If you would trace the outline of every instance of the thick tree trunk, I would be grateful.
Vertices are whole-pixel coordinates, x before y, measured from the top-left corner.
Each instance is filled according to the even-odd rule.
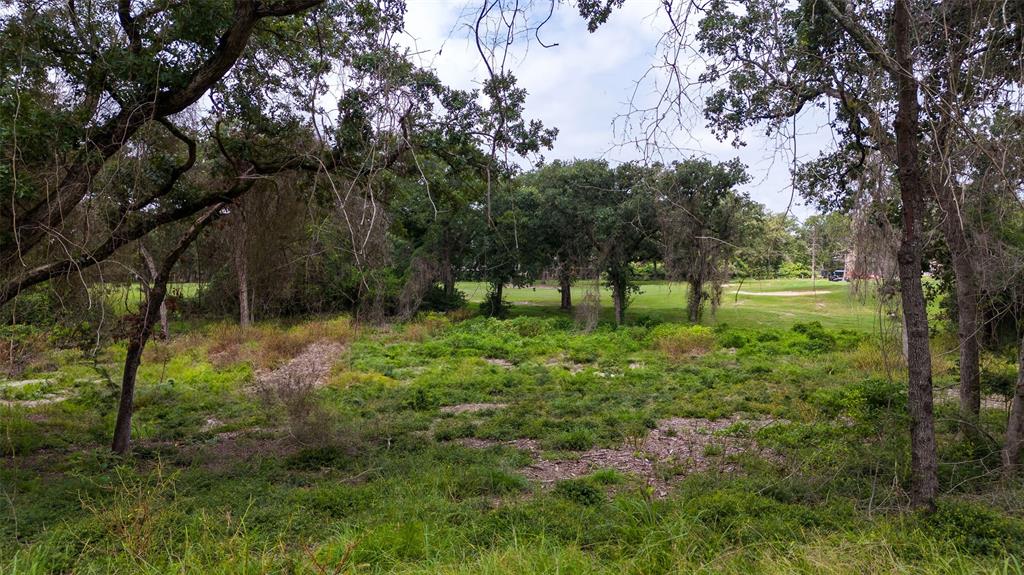
[[[1006,434],[1002,456],[1005,474],[1009,475],[1015,472],[1020,464],[1022,445],[1024,441],[1024,337],[1022,337],[1018,355],[1018,375],[1010,413],[1008,421]]]
[[[134,394],[137,378],[137,373],[145,347],[149,339],[160,308],[164,301],[171,272],[181,255],[196,238],[205,226],[219,216],[223,204],[219,204],[196,220],[163,262],[148,292],[146,301],[140,310],[136,325],[136,331],[130,338],[126,355],[117,415],[113,434],[112,449],[115,453],[124,454],[128,452],[130,445]]]
[[[691,323],[698,323],[700,319],[703,302],[703,283],[698,280],[689,280],[688,307],[688,318]]]
[[[927,312],[922,283],[922,231],[925,206],[924,176],[921,169],[918,146],[919,132],[918,84],[913,74],[911,15],[908,0],[895,0],[893,19],[893,34],[896,68],[891,71],[898,90],[898,104],[895,122],[897,167],[902,206],[903,232],[897,256],[902,303],[908,348],[908,408],[911,421],[911,503],[913,507],[934,510],[938,487],[937,472],[937,451],[934,427],[931,361]]]
[[[244,214],[240,212],[237,219],[237,228],[234,246],[234,261],[237,277],[239,300],[239,310],[240,326],[244,329],[251,325],[252,317],[249,304],[248,271],[248,261],[246,249],[247,227]]]
[[[140,252],[145,262],[148,272],[151,281],[155,281],[158,274],[158,269],[155,261],[150,253],[140,241]],[[162,301],[159,310],[159,318],[161,330],[161,336],[164,340],[169,338],[169,324],[168,311],[166,301]]]
[[[1010,418],[1007,424],[1007,437],[1006,442],[1002,448],[1002,462],[1007,474],[1015,473],[1021,461],[1021,448],[1024,444],[1024,338],[1021,338],[1020,350],[1017,354],[1017,386],[1014,390],[1014,396],[1013,403],[1010,408]]]
[[[572,302],[571,289],[572,283],[571,276],[564,271],[559,271],[559,289],[561,298],[560,309],[565,310],[572,310]]]

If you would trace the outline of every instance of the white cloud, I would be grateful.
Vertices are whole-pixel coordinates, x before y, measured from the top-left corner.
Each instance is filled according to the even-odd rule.
[[[613,129],[613,119],[628,111],[628,103],[637,82],[656,60],[657,42],[666,23],[658,15],[658,1],[633,0],[617,11],[595,34],[588,33],[585,23],[571,6],[559,5],[539,35],[545,43],[559,43],[553,48],[542,48],[534,38],[518,40],[510,54],[510,65],[522,86],[528,90],[527,117],[536,118],[561,131],[553,149],[544,156],[565,159],[603,157],[612,161],[625,161],[641,157],[634,147],[621,144],[624,137]],[[487,72],[472,40],[470,28],[480,0],[409,0],[403,44],[416,52],[420,64],[435,69],[443,82],[458,88],[479,88]],[[716,139],[704,127],[705,122],[694,109],[694,121],[687,131],[674,134],[677,147],[693,151],[664,156],[667,161],[698,152],[724,161],[738,156],[750,169],[753,180],[746,191],[774,211],[785,210],[790,201],[791,142],[767,138],[755,130],[745,135],[748,146],[738,149]],[[798,122],[802,134],[797,142],[797,157],[813,157],[831,138],[816,128],[823,123],[821,114],[813,113]],[[812,211],[800,205],[796,197],[793,208],[796,215],[808,215]]]

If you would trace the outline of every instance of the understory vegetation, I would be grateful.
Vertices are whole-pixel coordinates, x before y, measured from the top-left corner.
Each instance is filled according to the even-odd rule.
[[[982,425],[993,437],[970,443],[957,439],[955,395],[942,395],[958,383],[953,361],[937,353],[934,364],[942,494],[935,514],[907,513],[909,468],[905,382],[901,377],[899,343],[881,344],[874,328],[838,329],[810,320],[768,328],[742,322],[690,326],[651,319],[617,328],[609,320],[585,333],[570,318],[539,302],[509,320],[425,313],[413,321],[384,327],[356,326],[345,317],[256,325],[246,330],[224,323],[198,323],[148,347],[139,375],[131,456],[114,456],[106,445],[115,414],[118,366],[124,345],[109,345],[91,357],[77,350],[48,348],[20,376],[25,385],[4,387],[0,436],[4,458],[0,478],[0,571],[19,573],[201,572],[298,573],[728,573],[1023,572],[1024,532],[1022,485],[997,473],[1005,409],[986,399]],[[657,450],[677,440],[701,446],[685,454]],[[813,305],[808,298],[787,298],[794,313]],[[993,355],[992,369],[1013,367]],[[318,344],[338,353],[317,357]]]

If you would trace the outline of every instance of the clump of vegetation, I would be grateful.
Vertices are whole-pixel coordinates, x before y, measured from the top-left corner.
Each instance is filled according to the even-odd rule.
[[[705,354],[711,351],[715,345],[715,336],[713,330],[702,325],[687,326],[669,325],[665,324],[654,328],[650,334],[656,348],[667,356],[676,361]]]

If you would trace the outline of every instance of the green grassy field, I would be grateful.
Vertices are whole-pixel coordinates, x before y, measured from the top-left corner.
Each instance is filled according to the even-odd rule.
[[[836,291],[826,296],[746,296],[722,311],[714,328],[665,321],[677,317],[683,294],[667,285],[646,286],[630,313],[651,315],[649,323],[584,332],[555,310],[554,290],[509,290],[518,317],[508,320],[428,314],[410,323],[379,327],[353,325],[344,317],[240,330],[229,324],[206,324],[149,346],[141,369],[131,457],[114,457],[106,447],[114,418],[123,345],[111,345],[94,358],[73,350],[49,350],[15,381],[0,384],[0,573],[616,573],[1023,573],[1024,491],[1019,483],[999,480],[996,445],[966,445],[956,439],[953,402],[938,402],[942,492],[938,513],[928,517],[907,511],[907,418],[897,345],[881,345],[870,332],[871,311]],[[941,354],[934,365],[937,388],[955,385],[955,366]],[[1000,408],[985,409],[984,428],[998,439],[1006,415]],[[744,292],[805,289],[800,281],[743,285]]]
[[[139,284],[110,284],[105,287],[107,299],[114,311],[121,314],[137,310],[144,297],[144,292]],[[185,282],[177,282],[168,284],[168,296],[184,298],[192,298],[197,295],[200,287],[199,283]]]
[[[709,307],[705,314],[704,323],[709,325],[724,324],[748,327],[788,327],[797,322],[818,321],[831,328],[870,331],[877,329],[878,310],[871,286],[859,287],[866,294],[858,294],[851,283],[804,279],[752,280],[729,283],[724,290],[721,304],[713,318]],[[686,285],[667,282],[646,282],[641,285],[641,293],[635,295],[627,312],[628,319],[651,318],[663,321],[686,321]],[[538,316],[558,314],[560,295],[555,286],[539,284],[533,287],[504,289],[505,298],[512,304],[513,315]],[[482,301],[488,286],[478,282],[465,282],[457,285],[474,302]],[[601,287],[602,319],[611,321],[611,297],[609,289]],[[574,297],[578,303],[588,285],[580,282],[574,289]],[[773,292],[804,292],[810,295],[750,295],[754,293],[770,294]]]

